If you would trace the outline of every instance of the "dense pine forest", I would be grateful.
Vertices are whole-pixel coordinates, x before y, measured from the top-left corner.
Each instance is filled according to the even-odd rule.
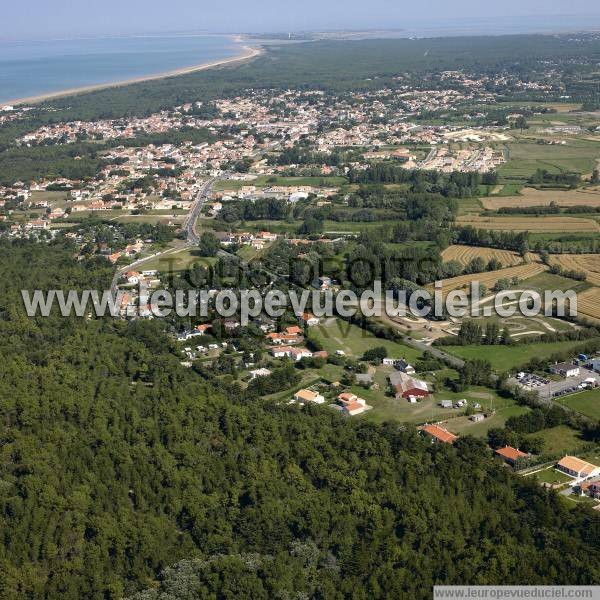
[[[429,598],[433,583],[586,584],[600,581],[599,516],[588,508],[570,509],[557,494],[516,477],[497,464],[481,441],[465,437],[453,447],[429,444],[411,427],[350,422],[326,409],[279,406],[242,394],[238,388],[213,389],[197,373],[180,365],[162,323],[26,317],[19,289],[107,287],[112,272],[103,259],[75,262],[72,247],[56,243],[46,246],[23,241],[0,245],[0,598],[133,598],[140,599],[193,598],[313,598],[318,599]]]

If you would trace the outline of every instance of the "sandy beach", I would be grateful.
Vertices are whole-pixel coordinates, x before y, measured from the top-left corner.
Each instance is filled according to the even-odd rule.
[[[241,62],[255,58],[264,52],[261,48],[249,46],[243,46],[241,54],[236,56],[211,62],[152,75],[143,76],[136,78],[114,82],[86,86],[59,91],[31,97],[12,100],[0,103],[3,106],[15,106],[31,104],[35,104],[49,100],[107,89],[116,88],[138,83],[193,73],[230,64]],[[242,40],[238,37],[236,41]]]

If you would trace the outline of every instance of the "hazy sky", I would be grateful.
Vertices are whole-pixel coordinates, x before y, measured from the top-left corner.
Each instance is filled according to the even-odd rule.
[[[75,35],[193,30],[240,32],[292,31],[324,29],[401,28],[417,21],[422,25],[442,26],[442,21],[462,19],[534,16],[541,15],[542,19],[558,15],[569,15],[573,17],[595,15],[600,29],[600,3],[596,0],[505,0],[493,3],[486,0],[370,0],[301,0],[292,2],[284,0],[22,0],[4,2],[1,11],[0,38],[23,39],[33,37],[50,37],[58,35]],[[564,23],[577,22],[585,24],[586,20],[572,20]],[[554,23],[562,22],[553,18]]]

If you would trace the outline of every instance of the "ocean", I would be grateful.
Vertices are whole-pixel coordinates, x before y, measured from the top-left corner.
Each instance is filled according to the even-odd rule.
[[[151,75],[155,75],[233,57],[242,53],[241,44],[231,36],[195,35],[172,35],[168,36],[142,36],[34,41],[0,41],[0,102],[5,104],[17,99],[25,98],[87,86],[119,82]]]

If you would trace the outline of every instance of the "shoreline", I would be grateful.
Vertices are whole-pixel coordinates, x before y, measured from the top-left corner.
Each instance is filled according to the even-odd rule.
[[[231,57],[189,67],[185,67],[162,73],[138,77],[115,82],[95,84],[54,92],[50,92],[34,96],[0,102],[0,106],[13,106],[13,107],[36,104],[46,101],[108,89],[113,89],[144,82],[157,80],[189,74],[238,62],[250,60],[259,56],[265,51],[261,47],[246,45],[241,48],[241,54]],[[239,36],[234,36],[234,41],[241,42],[243,38]]]

